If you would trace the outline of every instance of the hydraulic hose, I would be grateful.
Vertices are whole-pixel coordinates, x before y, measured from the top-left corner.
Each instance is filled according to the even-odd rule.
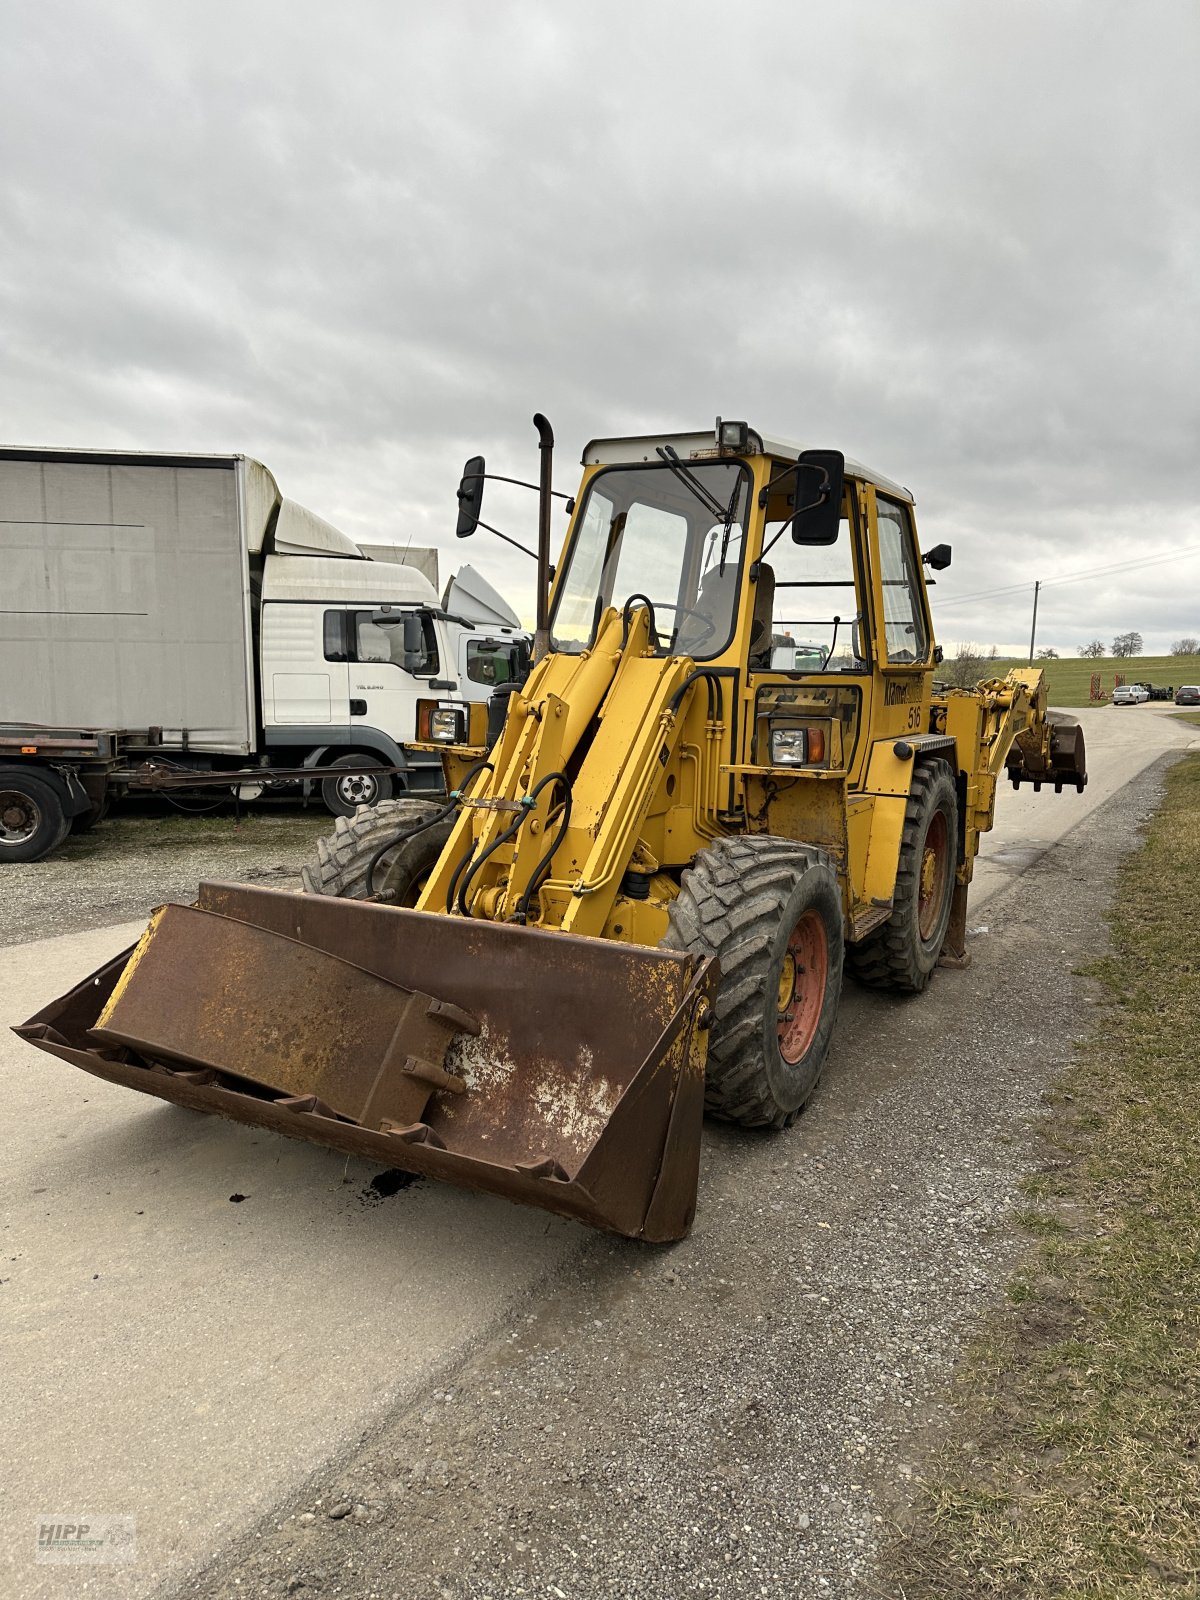
[[[482,761],[472,767],[465,776],[460,787],[451,793],[448,804],[432,817],[407,829],[385,842],[374,854],[368,864],[365,877],[366,898],[370,899],[375,897],[374,876],[384,855],[405,841],[435,826],[456,810],[471,781],[483,770],[493,771],[490,762]]]
[[[539,892],[543,882],[549,877],[553,859],[569,825],[572,802],[570,781],[560,772],[554,772],[542,779],[532,792],[531,798],[535,799],[541,788],[551,781],[560,780],[564,787],[564,798],[557,829],[553,842],[536,866],[516,910],[515,916],[517,923],[524,924],[527,920],[530,904],[534,895]]]
[[[723,685],[721,677],[714,669],[700,667],[693,670],[674,693],[667,707],[672,714],[677,713],[683,697],[692,684],[701,679],[706,681],[708,701],[708,713],[710,721],[719,720],[723,715]]]

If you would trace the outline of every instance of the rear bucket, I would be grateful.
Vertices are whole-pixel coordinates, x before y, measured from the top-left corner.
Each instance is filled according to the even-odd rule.
[[[695,1211],[708,1023],[716,966],[679,953],[317,896],[208,882],[195,907],[162,907],[138,945],[13,1031],[34,1044],[110,1082],[385,1164],[533,1204],[627,1236],[663,1243],[686,1235]]]

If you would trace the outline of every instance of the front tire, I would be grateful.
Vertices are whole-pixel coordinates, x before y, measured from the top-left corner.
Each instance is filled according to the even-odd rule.
[[[721,976],[716,995],[706,1074],[705,1105],[711,1115],[746,1126],[781,1128],[793,1121],[817,1085],[829,1048],[839,1003],[843,962],[843,911],[836,875],[828,856],[814,848],[767,835],[719,840],[698,855],[672,905],[664,946],[720,959]]]
[[[371,756],[346,755],[338,758],[330,764],[321,783],[321,798],[327,810],[334,816],[351,818],[360,807],[374,807],[391,798],[393,791],[393,781],[390,775],[380,772],[337,773],[339,768],[380,768],[383,764]]]
[[[30,863],[49,855],[66,837],[70,830],[70,819],[66,816],[62,800],[52,785],[35,774],[10,771],[0,775],[0,862]]]
[[[302,869],[302,881],[305,892],[362,900],[367,897],[366,874],[371,860],[385,843],[437,815],[444,807],[434,803],[408,799],[387,800],[370,809],[360,809],[349,817],[339,817],[332,834],[318,840],[316,861]],[[451,832],[455,819],[452,815],[397,844],[395,849],[383,855],[374,873],[374,892],[392,906],[414,905]]]
[[[871,987],[911,993],[921,992],[927,985],[941,953],[951,913],[958,853],[959,822],[957,789],[951,767],[941,759],[918,763],[914,772],[905,816],[891,918],[859,944],[847,947],[847,964],[857,980]]]

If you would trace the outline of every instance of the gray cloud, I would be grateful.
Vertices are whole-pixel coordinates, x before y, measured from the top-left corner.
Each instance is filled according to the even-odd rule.
[[[6,353],[0,430],[9,442],[241,449],[266,459],[291,494],[353,531],[453,544],[448,528],[461,459],[481,448],[498,470],[534,475],[533,409],[555,420],[564,488],[586,438],[611,432],[707,426],[717,411],[808,442],[837,445],[911,485],[926,542],[951,539],[956,563],[937,588],[943,637],[1015,645],[1026,635],[1028,595],[956,599],[1200,543],[1196,478],[1198,49],[1200,25],[1192,0],[883,4],[644,4],[448,3],[435,9],[360,0],[335,8],[302,0],[44,3],[9,10],[1,69],[0,318]],[[1046,589],[1041,638],[1062,648],[1135,626],[1156,649],[1200,628],[1198,552],[1113,578]],[[523,559],[477,539],[469,555],[511,591],[529,580]],[[498,492],[488,518],[518,533],[533,526],[533,500]]]

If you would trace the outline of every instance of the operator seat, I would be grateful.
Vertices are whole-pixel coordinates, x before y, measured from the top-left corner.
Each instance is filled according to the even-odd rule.
[[[773,642],[773,616],[776,581],[773,568],[764,562],[759,562],[755,590],[749,652],[749,665],[751,669],[770,670]]]

